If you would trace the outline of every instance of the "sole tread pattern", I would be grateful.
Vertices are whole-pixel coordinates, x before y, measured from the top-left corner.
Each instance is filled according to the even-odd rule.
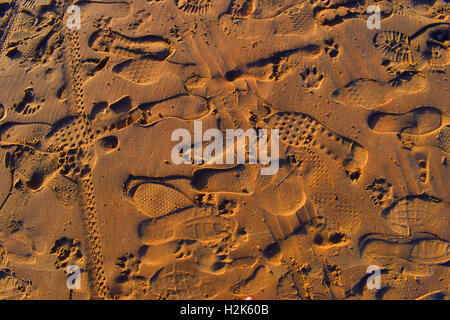
[[[358,177],[367,161],[368,155],[366,150],[359,144],[355,141],[339,135],[333,132],[313,118],[303,113],[289,112],[278,113],[270,117],[267,121],[269,127],[280,130],[280,139],[285,143],[295,148],[301,148],[305,147],[312,148],[319,150],[341,164],[353,180],[352,176]]]

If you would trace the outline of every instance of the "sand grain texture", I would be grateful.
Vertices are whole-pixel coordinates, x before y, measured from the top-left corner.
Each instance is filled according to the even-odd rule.
[[[448,1],[302,0],[138,0],[90,1],[0,0],[0,103],[0,299],[243,299],[250,296],[256,299],[433,299],[449,299],[450,227],[450,89],[450,5]],[[275,130],[279,130],[279,170],[272,175],[264,175],[265,161],[251,163],[248,150],[244,155],[245,163],[173,162],[173,131],[183,129],[194,135],[197,124],[223,134],[232,129],[265,129],[273,139]],[[381,267],[381,289],[369,289],[366,284],[368,266]],[[368,6],[380,7],[381,29],[367,28]],[[80,29],[68,29],[69,5],[77,5],[81,12]],[[81,288],[68,289],[68,267],[79,266]],[[186,143],[184,151],[211,150],[211,141]],[[229,156],[227,147],[213,159]]]

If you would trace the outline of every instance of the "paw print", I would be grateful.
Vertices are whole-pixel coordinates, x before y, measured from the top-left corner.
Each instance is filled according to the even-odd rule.
[[[133,254],[129,253],[117,259],[116,265],[121,269],[120,276],[124,281],[131,279],[133,279],[139,272],[141,265],[142,264],[140,260],[136,258]]]
[[[175,253],[174,252],[176,259],[187,259],[191,257],[192,257],[195,243],[195,241],[191,240],[182,240],[178,242],[178,247]]]
[[[40,108],[40,104],[37,103],[42,103],[46,100],[44,98],[38,99],[37,98],[34,93],[34,89],[32,88],[28,88],[24,90],[24,95],[22,99],[19,103],[13,105],[12,108],[15,112],[22,114],[26,116],[31,115],[37,112]]]
[[[308,67],[302,72],[300,74],[301,77],[304,82],[303,86],[307,88],[309,88],[314,89],[319,87],[324,78],[324,75],[318,72],[317,68],[314,65],[312,68]]]
[[[75,239],[69,239],[65,237],[58,239],[55,243],[55,245],[51,248],[49,253],[56,255],[56,259],[55,263],[56,269],[66,268],[69,265],[74,264],[78,264],[78,262],[83,256],[81,252],[81,244],[79,240]]]
[[[423,157],[419,156],[417,160],[417,162],[419,169],[418,171],[419,175],[419,181],[422,183],[426,183],[428,180],[428,162],[426,157],[425,156]]]
[[[145,282],[146,278],[143,276],[139,275],[139,273],[142,263],[139,259],[132,254],[128,253],[123,256],[117,259],[116,265],[119,267],[119,274],[115,273],[114,283],[112,287],[112,294],[114,298],[126,296],[131,296],[135,297],[144,295],[147,289]]]
[[[365,190],[369,190],[372,192],[371,199],[375,205],[380,206],[384,208],[388,206],[392,201],[395,197],[393,191],[392,183],[387,182],[385,178],[381,178],[377,179],[374,179],[371,185],[367,186]]]
[[[234,215],[237,205],[235,201],[233,200],[223,200],[218,207],[218,214],[221,215]]]
[[[324,42],[327,46],[324,50],[327,55],[331,58],[336,59],[339,54],[339,45],[335,43],[333,39],[328,39],[330,40],[325,40]]]
[[[31,115],[35,113],[40,110],[40,105],[27,105],[23,111],[22,113],[25,115]]]
[[[401,64],[391,63],[393,62],[389,59],[384,58],[382,61],[380,65],[384,68],[387,73],[393,76],[397,77],[401,77],[403,75],[402,74],[410,72],[412,69],[408,66],[406,66]]]

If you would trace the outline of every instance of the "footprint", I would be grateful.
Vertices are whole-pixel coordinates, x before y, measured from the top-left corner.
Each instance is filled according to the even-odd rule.
[[[280,28],[278,32],[281,34],[304,34],[313,33],[316,25],[314,19],[313,10],[311,6],[306,4],[302,6],[297,6],[290,8],[285,12],[279,16],[280,20],[279,28]],[[286,15],[288,19],[288,23],[284,22]]]
[[[357,107],[371,109],[369,108],[374,108],[385,103],[391,99],[387,95],[388,89],[376,80],[366,79],[359,79],[351,81],[343,87],[334,91],[332,94],[333,100],[342,104],[346,104]]]
[[[350,19],[358,18],[366,20],[368,17],[367,8],[373,1],[369,2],[365,1],[339,0],[309,0],[314,9],[315,18],[318,23],[325,26],[334,26],[342,23]],[[376,4],[381,14],[381,20],[391,16],[393,11],[391,2],[386,1],[377,1]]]
[[[19,12],[19,24],[15,23],[12,31],[8,40],[7,49],[5,55],[11,60],[19,59],[24,60],[27,58],[36,63],[43,63],[52,59],[52,55],[56,52],[56,48],[62,45],[62,36],[61,31],[62,23],[54,20],[54,18],[49,16],[45,17],[39,14],[33,14],[25,9]],[[53,8],[53,10],[59,10],[63,8]]]
[[[178,8],[179,9],[187,13],[192,14],[206,14],[209,8],[213,5],[211,5],[211,2],[215,0],[175,0],[175,2]]]
[[[397,133],[397,136],[404,145],[411,148],[415,146],[425,146],[439,148],[445,152],[450,152],[450,125],[446,124],[448,119],[442,117],[442,112],[438,109],[430,107],[419,107],[408,112],[400,114],[377,112],[370,115],[368,119],[368,126],[376,132],[382,132]]]
[[[144,57],[158,61],[161,61],[166,59],[172,54],[174,50],[168,40],[162,37],[152,35],[132,38],[111,30],[99,30],[91,35],[89,41],[89,45],[93,50],[101,52],[114,54],[126,58],[131,58],[135,59]]]
[[[419,176],[419,181],[422,183],[428,183],[430,175],[429,174],[430,169],[429,166],[429,162],[427,159],[427,155],[424,153],[419,152],[415,155],[415,159],[418,166],[417,172]]]
[[[372,193],[371,198],[374,204],[380,206],[384,208],[391,204],[394,198],[394,194],[392,184],[384,178],[380,178],[378,179],[374,179],[371,185],[367,186],[365,190],[370,190]]]
[[[405,72],[385,84],[376,80],[370,79],[359,79],[351,81],[343,87],[336,90],[332,93],[332,99],[339,103],[360,108],[371,109],[376,108],[392,100],[394,97],[402,95],[410,95],[424,90],[426,86],[426,82],[422,79],[416,76],[416,74],[411,72]]]
[[[445,125],[440,128],[434,131],[427,134],[418,134],[400,133],[398,136],[401,142],[406,146],[411,148],[421,146],[438,148],[447,153],[450,153],[450,125]]]
[[[370,128],[376,132],[402,133],[417,134],[423,134],[428,133],[440,127],[442,122],[442,112],[438,109],[430,107],[419,107],[408,112],[397,114],[393,113],[377,112],[371,114],[368,119],[368,124]]]
[[[339,24],[343,22],[347,19],[357,17],[359,12],[351,7],[347,8],[348,7],[342,6],[337,7],[334,5],[336,7],[330,8],[315,9],[316,14],[315,18],[319,24],[326,26],[333,26]]]
[[[330,58],[335,59],[338,57],[339,53],[339,45],[333,41],[335,40],[333,39],[327,39],[329,40],[325,40],[324,42],[327,47],[324,48],[325,53],[330,57]]]
[[[123,79],[131,81],[140,84],[148,84],[157,82],[164,76],[166,71],[171,67],[170,63],[163,61],[156,61],[151,58],[144,58],[146,57],[138,59],[130,59],[116,65],[112,68],[112,72],[116,74]]]
[[[428,44],[428,52],[425,54],[429,56],[429,70],[432,72],[436,72],[445,73],[444,68],[450,61],[449,47],[450,46],[432,42]]]
[[[279,53],[279,54],[247,64],[246,68],[244,68],[244,74],[248,74],[250,76],[263,81],[268,81],[279,80],[287,71],[288,67],[287,62],[289,57],[289,53]],[[226,76],[228,79],[228,74]]]
[[[351,230],[360,224],[360,217],[361,213],[354,209],[352,205],[346,204],[346,197],[336,191],[332,181],[326,181],[321,173],[315,173],[314,179],[305,185],[306,193],[308,198],[305,204],[297,213],[301,215],[304,229],[311,243],[323,249],[329,249],[333,247],[345,247],[350,241]]]
[[[323,74],[318,72],[316,66],[311,67],[313,68],[307,67],[302,73],[301,71],[300,75],[303,81],[303,87],[310,89],[317,89],[320,85],[324,78]]]
[[[229,81],[234,81],[240,78],[244,78],[249,76],[262,81],[270,81],[277,80],[283,75],[285,70],[284,67],[286,64],[287,56],[282,53],[279,53],[267,58],[261,59],[257,61],[246,64],[246,65],[236,69],[228,71],[225,75],[225,79]]]
[[[410,236],[420,232],[424,232],[427,230],[436,230],[436,225],[444,226],[448,225],[439,213],[443,213],[445,210],[445,204],[439,199],[426,195],[418,195],[416,196],[410,196],[397,200],[390,206],[382,211],[382,217],[386,220],[393,231],[405,236]]]
[[[53,177],[47,184],[48,188],[55,194],[56,198],[60,201],[63,206],[70,208],[76,206],[79,202],[79,193],[78,184],[67,178],[61,174],[57,172]]]
[[[57,155],[49,153],[38,152],[26,147],[24,148],[19,148],[13,154],[11,158],[10,169],[13,174],[13,179],[16,183],[20,181],[22,186],[14,191],[31,192],[36,192],[40,190],[52,180],[59,166]]]
[[[139,275],[140,270],[142,263],[133,253],[128,253],[123,256],[117,259],[116,264],[119,270],[116,269],[114,276],[114,282],[112,285],[112,294],[118,298],[124,298],[122,297],[133,298],[137,299],[136,295],[140,293],[138,292],[146,290],[139,290],[139,286],[142,285],[145,280],[144,277]]]
[[[381,31],[375,34],[373,40],[373,44],[385,59],[391,60],[398,64],[397,68],[403,68],[421,71],[426,67],[433,71],[443,72],[443,67],[449,63],[450,59],[448,51],[449,46],[448,42],[450,38],[450,23],[433,23],[422,28],[411,36],[395,31]]]
[[[176,213],[157,219],[143,221],[139,226],[139,235],[142,243],[146,245],[154,245],[172,241],[176,239],[181,240],[189,240],[207,243],[211,242],[216,243],[224,240],[230,237],[234,232],[236,228],[232,220],[209,214],[204,208],[195,207],[186,209]]]
[[[450,23],[431,24],[423,28],[413,35],[411,43],[412,47],[413,61],[417,66],[417,68],[421,68],[423,66],[429,66],[430,71],[439,72],[445,72],[444,69],[446,65],[450,62],[449,45],[450,37]]]
[[[254,11],[255,10],[256,0],[232,0],[230,3],[227,13],[228,14],[230,15],[234,18],[242,18],[250,16]]]
[[[235,284],[230,288],[230,292],[235,295],[244,296],[254,295],[262,290],[267,286],[270,279],[272,275],[269,269],[263,266],[258,266],[249,277]]]
[[[87,136],[87,132],[86,127],[87,127],[86,120],[82,117],[74,116],[70,116],[60,120],[53,124],[52,129],[46,136],[42,143],[42,147],[46,152],[68,151],[69,149],[73,149],[83,144],[83,141],[85,141]]]
[[[109,57],[104,57],[106,58],[100,59],[94,58],[82,60],[81,62],[82,64],[83,73],[86,74],[86,77],[82,77],[88,79],[86,78],[94,77],[97,73],[105,68],[109,60]],[[61,96],[61,94],[58,95]]]
[[[280,129],[280,139],[285,143],[293,147],[301,148],[310,147],[319,150],[341,164],[349,176],[357,179],[367,161],[368,156],[366,150],[357,142],[334,133],[316,120],[306,114],[293,112],[280,112],[269,117],[266,121],[267,125],[272,129]]]
[[[114,139],[118,143],[118,139],[110,135],[112,132],[120,130],[139,122],[143,115],[143,113],[140,109],[133,107],[131,98],[128,96],[124,96],[109,105],[106,101],[102,101],[94,103],[89,116],[88,117],[90,129],[93,133],[93,136],[95,143],[105,148],[113,149],[118,146],[114,146]],[[113,143],[109,146],[104,144],[105,140],[111,140],[106,144]],[[85,128],[87,126],[80,124],[79,129]]]
[[[0,270],[0,300],[24,300],[30,295],[31,291],[31,281],[22,279],[18,277],[15,273],[8,269]]]
[[[175,229],[179,221],[179,216],[185,215],[188,210],[187,216],[191,210],[196,210],[196,208],[193,209],[188,209],[184,210],[185,212],[179,212],[165,217],[161,219],[152,219],[146,220],[140,223],[138,227],[138,235],[142,244],[147,245],[158,245],[166,243],[175,240]]]
[[[153,125],[161,120],[171,118],[188,121],[196,120],[205,116],[211,112],[209,103],[202,98],[196,96],[184,95],[179,95],[160,101],[146,102],[139,105],[138,107],[143,113],[139,121],[139,124],[144,127]]]
[[[79,264],[81,259],[83,258],[83,254],[81,252],[81,244],[79,240],[63,237],[55,241],[55,245],[50,249],[49,254],[56,255],[56,259],[55,264],[56,269],[64,269],[70,265]]]
[[[193,200],[189,198],[184,194],[171,186],[157,183],[142,183],[130,190],[129,195],[140,212],[152,218],[159,218],[165,215],[170,214],[178,210],[188,207],[192,207],[194,204]]]
[[[401,63],[412,64],[412,59],[410,47],[410,38],[406,35],[402,33],[394,31],[381,31],[376,33],[373,39],[373,43],[376,49],[383,53],[383,57],[384,57],[392,61]]]
[[[389,7],[392,12],[396,15],[400,16],[420,18],[437,19],[445,19],[446,15],[445,16],[446,6],[448,6],[445,1],[423,1],[412,0],[408,1],[404,1],[394,2],[383,1],[383,6]]]
[[[228,34],[238,38],[253,39],[257,38],[263,30],[269,30],[277,35],[293,35],[313,33],[316,26],[314,19],[313,8],[306,3],[294,3],[294,1],[285,1],[268,5],[261,5],[261,0],[234,0],[231,3],[226,15],[222,15],[220,19],[223,24],[224,31]]]
[[[290,8],[298,4],[298,0],[254,0],[255,5],[254,6],[255,8],[250,18],[255,19],[270,19],[278,16],[283,13]]]
[[[281,216],[291,215],[304,206],[306,199],[305,191],[301,183],[301,178],[296,167],[282,166],[277,174],[271,177],[270,181],[261,182],[261,186],[254,196],[256,200],[263,204],[264,209],[273,214]]]
[[[364,236],[360,239],[359,246],[362,258],[366,260],[372,260],[377,258],[398,259],[417,264],[434,265],[439,265],[444,264],[450,261],[450,244],[433,236],[428,233],[419,233],[411,237],[387,235],[385,234],[371,234]]]
[[[299,3],[295,0],[232,0],[229,6],[227,13],[236,19],[243,18],[255,19],[260,20],[269,20],[277,17],[284,13],[289,9],[293,7]]]
[[[293,274],[290,271],[285,274],[279,278],[277,286],[277,299],[284,300],[298,300],[300,296],[300,292],[297,287],[295,283],[295,279]]]
[[[142,246],[139,250],[139,257],[141,261],[145,264],[157,266],[166,265],[176,262],[177,256],[185,257],[183,256],[186,254],[179,252],[182,251],[183,241],[172,241],[161,244],[155,245],[146,245]],[[189,252],[185,255],[188,256]]]
[[[312,5],[316,8],[324,8],[329,7],[332,3],[332,1],[330,0],[310,0],[311,5]]]
[[[121,1],[101,2],[93,0],[84,0],[86,1],[81,1],[76,4],[81,7],[81,15],[88,16],[90,12],[94,13],[95,11],[95,16],[101,17],[122,18],[126,17],[130,14],[131,10],[131,3],[125,0]],[[40,5],[37,6],[40,7]]]
[[[416,299],[421,295],[436,286],[439,287],[439,283],[437,285],[427,281],[427,278],[413,275],[408,272],[385,268],[381,268],[381,288],[369,289],[365,284],[367,281],[367,275],[363,280],[364,286],[361,298],[365,300],[411,300]]]
[[[205,243],[218,243],[232,236],[236,228],[232,220],[215,216],[206,216],[186,220],[176,227],[175,233],[175,237],[180,239],[197,241]]]
[[[139,84],[150,84],[158,82],[162,78],[170,77],[184,81],[191,76],[193,64],[178,64],[165,61],[156,60],[151,57],[145,56],[141,58],[127,60],[116,65],[112,68],[112,72],[123,79]]]
[[[222,275],[226,273],[229,268],[231,264],[232,260],[228,258],[227,253],[222,252],[221,249],[208,247],[209,246],[196,246],[194,256],[198,265],[199,270],[207,274],[218,275]]]
[[[354,203],[346,192],[341,191],[336,185],[334,181],[333,176],[325,165],[321,156],[312,150],[305,148],[299,149],[293,154],[298,158],[299,170],[307,198],[305,206],[299,210],[307,210],[306,214],[313,223],[314,228],[310,231],[329,232],[344,232],[351,235],[352,230],[358,228],[361,222],[361,212],[355,208]],[[349,175],[350,179],[357,181],[360,176],[356,173]],[[321,238],[326,239],[327,237],[324,233]],[[315,220],[318,220],[317,224]]]
[[[134,19],[128,25],[128,30],[135,30],[137,29],[151,17],[151,16],[150,12],[149,12],[144,9],[140,9],[133,15]],[[148,1],[151,2],[151,1],[152,0]]]
[[[185,263],[174,263],[159,270],[150,278],[149,285],[150,293],[160,299],[181,300],[190,300],[205,299],[205,294],[201,274],[193,264]]]
[[[234,81],[240,78],[244,78],[249,76],[262,81],[268,81],[279,80],[286,74],[289,69],[289,64],[288,62],[290,57],[296,54],[315,55],[319,49],[317,45],[310,45],[304,47],[277,52],[270,56],[248,63],[233,70],[228,71],[225,75],[225,78],[229,81]]]
[[[30,295],[31,291],[31,281],[22,279],[17,276],[12,270],[8,268],[8,254],[5,248],[0,244],[0,300],[24,300]]]
[[[345,246],[349,243],[349,238],[345,233],[333,230],[334,229],[332,225],[327,225],[326,218],[320,216],[316,217],[310,221],[307,227],[308,231],[309,231],[311,240],[313,244],[326,249],[336,246],[340,247]]]
[[[240,165],[229,169],[199,169],[194,171],[192,179],[192,186],[197,190],[201,192],[216,193],[220,193],[251,194],[254,192],[256,185],[256,179],[257,173],[256,169],[250,167],[250,165]]]
[[[98,143],[100,147],[107,151],[111,151],[116,149],[118,146],[119,142],[117,137],[112,135],[111,136],[107,136],[102,138],[98,140]]]
[[[36,96],[35,98],[34,89],[32,88],[27,88],[24,92],[24,96],[21,101],[17,104],[12,105],[13,112],[14,111],[23,115],[27,116],[32,115],[41,109],[41,103],[45,100],[41,99],[40,98],[40,102],[38,102]],[[2,118],[1,115],[0,118]]]
[[[142,264],[140,260],[131,253],[129,253],[117,259],[116,265],[120,268],[120,274],[118,278],[116,278],[116,282],[126,282],[132,280],[133,276],[134,277],[138,275]]]

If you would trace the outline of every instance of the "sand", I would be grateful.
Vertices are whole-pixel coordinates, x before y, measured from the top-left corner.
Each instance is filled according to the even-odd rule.
[[[450,295],[450,195],[449,190],[450,118],[450,94],[448,76],[450,69],[450,6],[448,1],[302,0],[114,0],[108,1],[0,0],[0,299],[295,299],[448,299]],[[266,157],[260,151],[254,163],[244,140],[215,152],[213,160],[238,155],[238,146],[244,147],[243,162],[203,161],[194,155],[199,149],[212,150],[212,139],[196,139],[198,127],[226,139],[230,129],[267,134]],[[193,156],[178,165],[175,132],[188,134],[182,150]],[[379,6],[379,28],[368,27],[374,16],[366,10],[372,5]],[[272,175],[263,170],[277,163]]]

